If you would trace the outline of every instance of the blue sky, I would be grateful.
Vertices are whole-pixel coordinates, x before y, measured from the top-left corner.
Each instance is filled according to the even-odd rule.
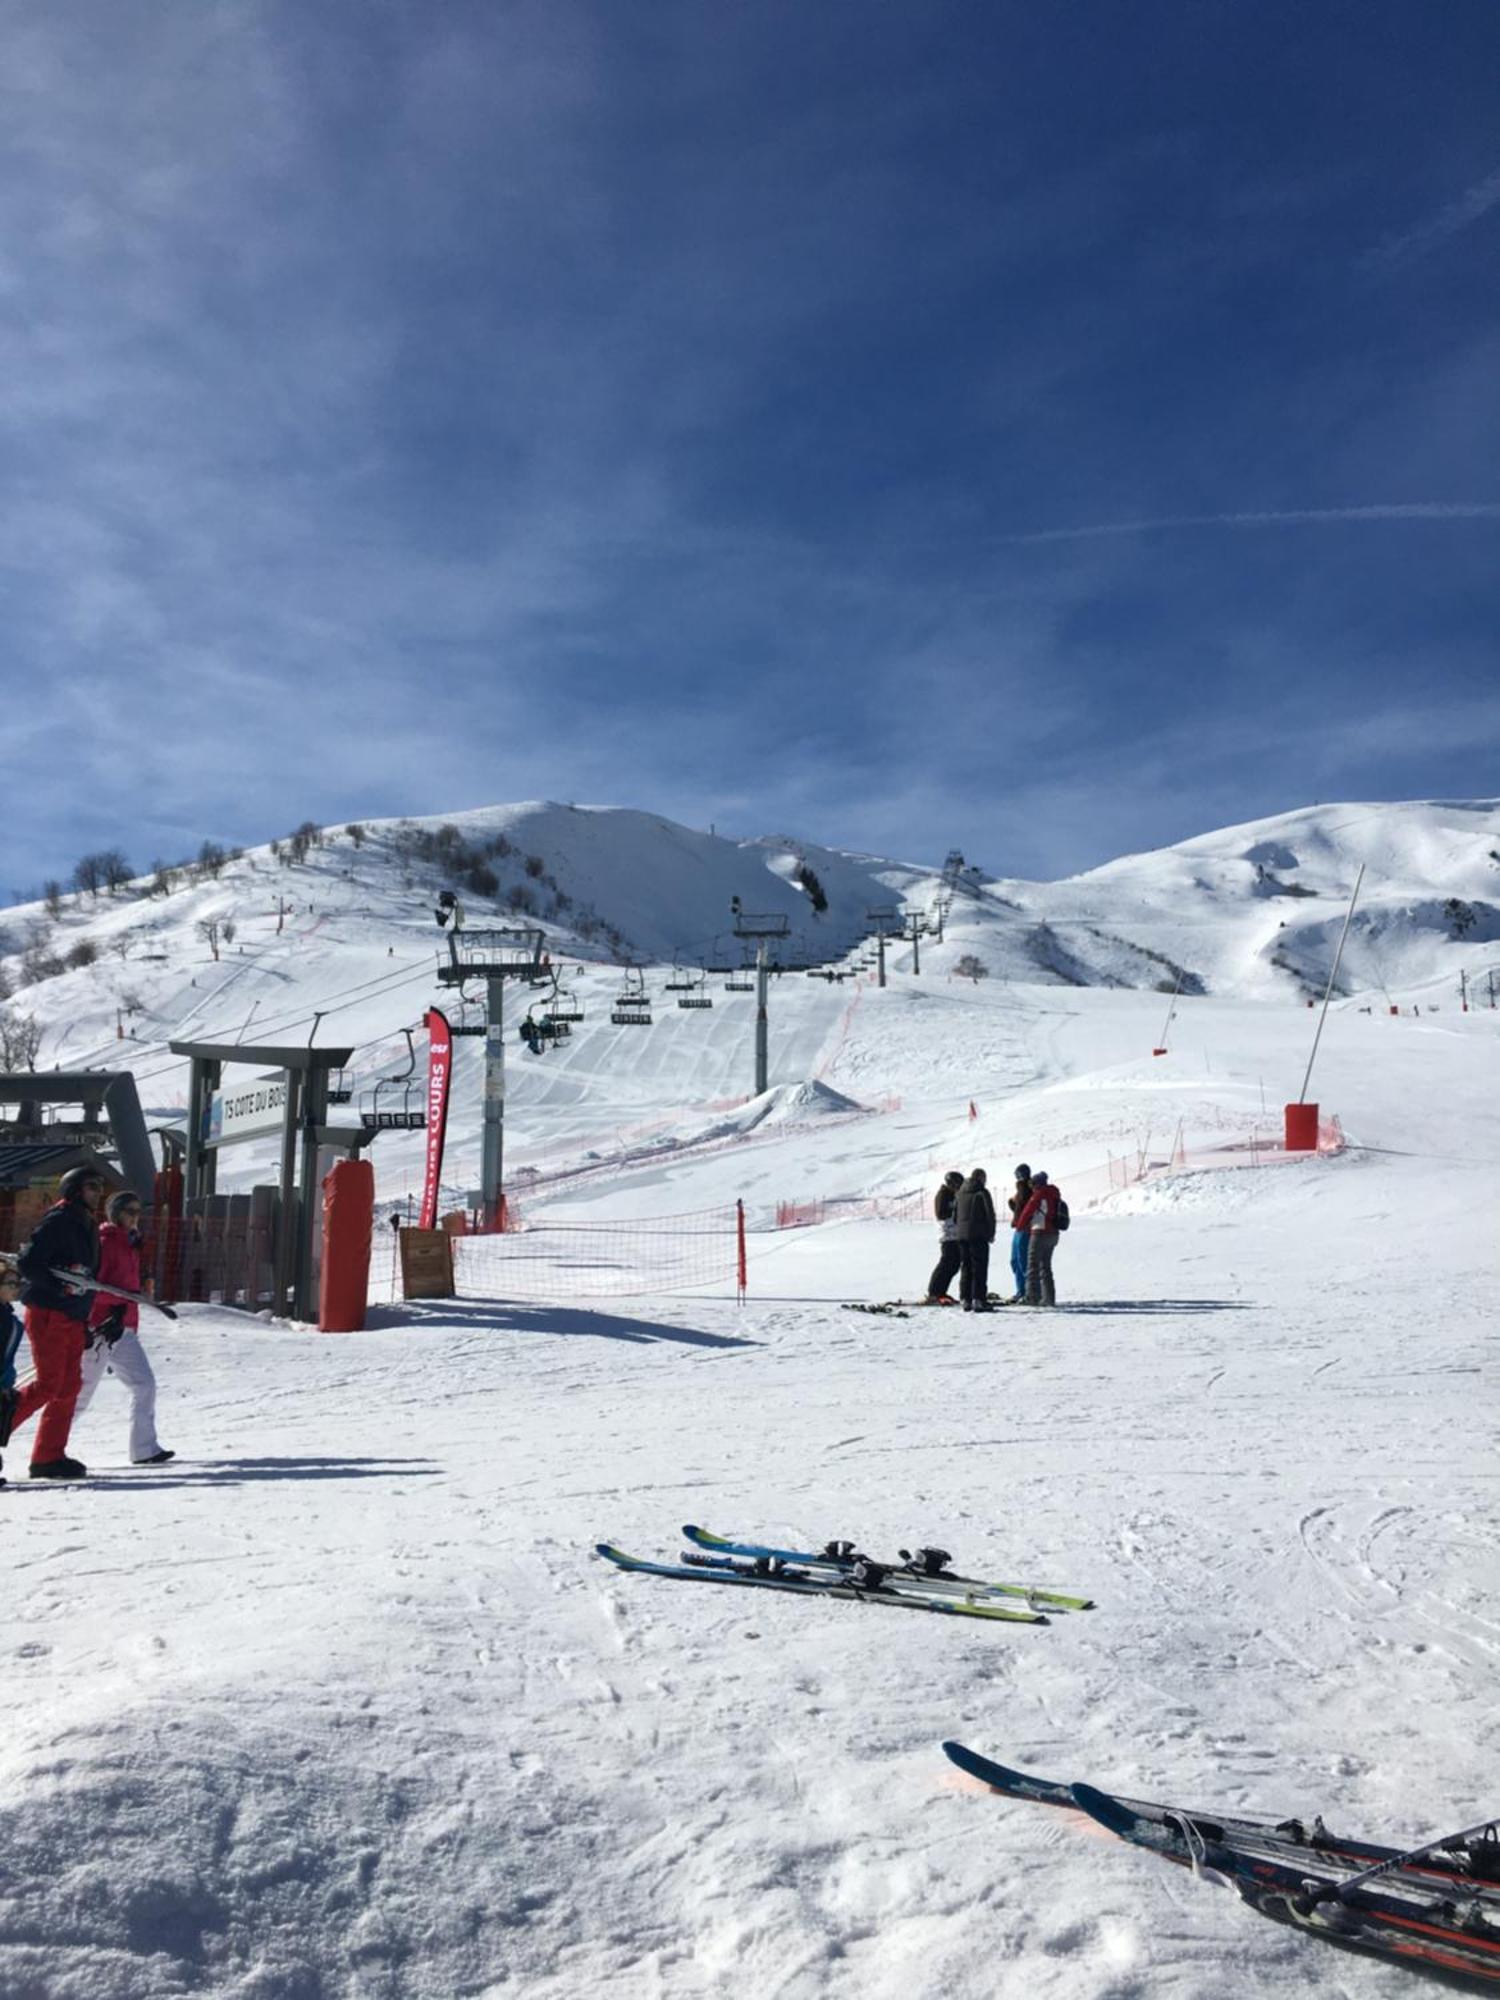
[[[1492,3],[1028,0],[443,0],[57,0],[7,9],[0,87],[0,673],[9,746],[0,893],[68,872],[82,850],[117,843],[140,865],[296,824],[541,797],[643,806],[734,833],[778,831],[922,859],[956,845],[996,872],[1052,875],[1312,799],[1491,795],[1500,790],[1500,13]]]

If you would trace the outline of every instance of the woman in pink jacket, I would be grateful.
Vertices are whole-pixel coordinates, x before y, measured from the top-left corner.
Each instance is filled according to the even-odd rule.
[[[161,1465],[176,1455],[160,1445],[155,1426],[156,1380],[138,1335],[139,1307],[132,1301],[119,1298],[102,1289],[95,1294],[89,1318],[88,1342],[82,1361],[82,1385],[74,1415],[81,1418],[105,1372],[113,1372],[131,1391],[130,1458],[135,1465]],[[106,1206],[107,1221],[100,1226],[98,1279],[103,1286],[113,1281],[129,1292],[141,1292],[140,1237],[141,1201],[135,1194],[125,1190],[112,1196]]]

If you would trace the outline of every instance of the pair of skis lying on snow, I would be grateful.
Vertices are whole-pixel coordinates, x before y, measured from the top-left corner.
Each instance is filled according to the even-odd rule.
[[[945,1550],[901,1551],[899,1563],[876,1563],[846,1542],[830,1542],[820,1552],[798,1551],[730,1539],[690,1523],[682,1531],[692,1547],[681,1564],[658,1563],[628,1555],[611,1543],[599,1543],[596,1553],[624,1570],[671,1578],[854,1600],[1009,1623],[1046,1624],[1050,1613],[1091,1609],[1091,1600],[1017,1583],[986,1581],[953,1573]]]
[[[1350,1951],[1394,1962],[1466,1991],[1500,1991],[1500,1825],[1492,1821],[1405,1852],[1331,1834],[1320,1820],[1272,1822],[1215,1813],[1208,1814],[1110,1794],[1086,1784],[1059,1784],[1010,1769],[956,1742],[942,1748],[955,1766],[999,1795],[1082,1812],[1120,1838],[1233,1888],[1257,1912]]]

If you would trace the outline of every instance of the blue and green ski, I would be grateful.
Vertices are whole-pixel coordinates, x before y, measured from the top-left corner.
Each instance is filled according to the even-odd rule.
[[[901,1551],[902,1562],[884,1566],[891,1580],[933,1591],[967,1596],[982,1595],[1019,1599],[1031,1607],[1051,1611],[1082,1611],[1094,1608],[1094,1600],[1018,1583],[989,1581],[956,1574],[947,1568],[944,1551]],[[859,1558],[850,1543],[828,1543],[821,1552],[800,1551],[743,1541],[717,1534],[697,1524],[684,1524],[683,1535],[695,1547],[724,1556],[784,1562],[835,1575],[847,1575]],[[922,1567],[919,1559],[929,1555],[943,1556],[943,1566],[934,1569]]]
[[[906,1608],[1012,1624],[1046,1625],[1045,1614],[967,1599],[903,1589],[886,1581],[871,1589],[848,1580],[829,1576],[815,1576],[795,1566],[743,1563],[728,1559],[695,1565],[659,1563],[629,1555],[611,1543],[597,1543],[596,1554],[625,1571],[661,1577],[753,1589],[768,1589],[808,1597],[829,1597],[862,1603]]]

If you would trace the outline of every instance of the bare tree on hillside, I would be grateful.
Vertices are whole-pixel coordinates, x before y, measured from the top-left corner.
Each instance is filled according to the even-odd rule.
[[[91,853],[83,856],[75,863],[72,879],[75,887],[80,893],[87,892],[96,899],[103,879],[100,855]]]
[[[85,968],[95,963],[98,957],[98,947],[92,939],[83,938],[76,941],[67,953],[65,962],[68,968],[73,969]]]
[[[48,914],[54,921],[60,918],[62,911],[62,885],[53,878],[43,884],[43,899]]]
[[[954,971],[957,976],[968,978],[975,983],[989,976],[989,969],[986,963],[973,953],[963,955],[955,964]]]
[[[117,890],[126,886],[133,878],[133,872],[125,855],[117,847],[100,852],[98,859],[103,885],[112,894]]]
[[[152,871],[151,894],[159,893],[165,897],[171,895],[178,885],[178,869],[160,859],[153,863]]]
[[[220,933],[225,944],[233,944],[237,931],[237,926],[233,918],[225,918],[220,927]]]
[[[362,847],[367,836],[367,831],[363,824],[357,821],[348,823],[345,829],[346,834],[356,849]]]
[[[30,1015],[0,1015],[0,1072],[11,1074],[34,1069],[43,1034],[42,1026]]]
[[[205,839],[200,847],[196,864],[196,871],[200,879],[218,879],[228,858],[223,847],[213,840]]]
[[[219,946],[221,934],[220,918],[212,916],[201,920],[195,926],[196,933],[208,943],[215,963],[219,960]]]

